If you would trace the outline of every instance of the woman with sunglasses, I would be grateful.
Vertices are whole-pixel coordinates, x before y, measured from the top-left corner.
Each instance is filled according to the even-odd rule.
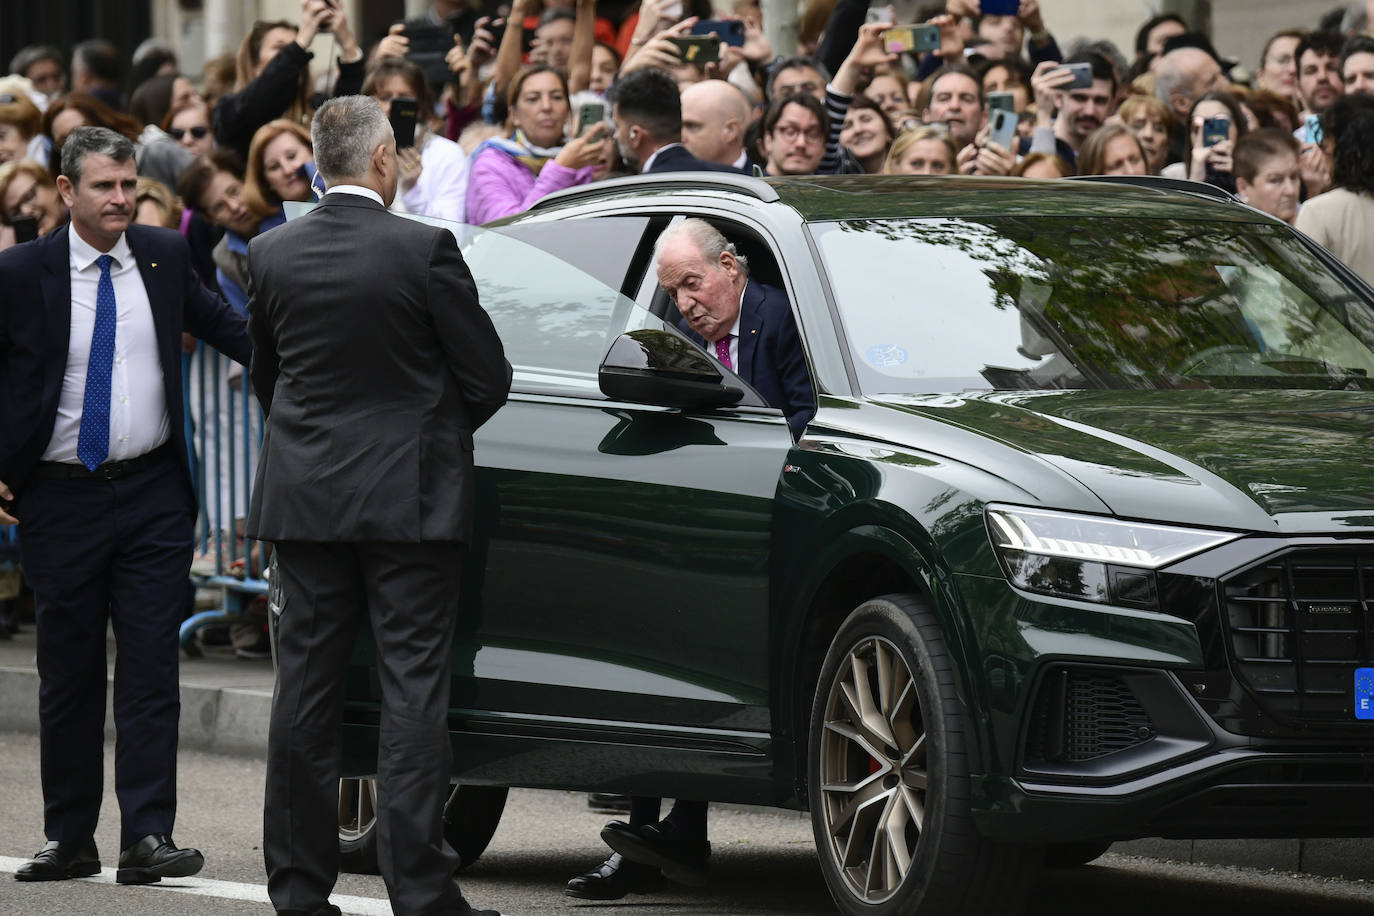
[[[162,128],[174,141],[197,157],[207,154],[214,148],[214,138],[211,130],[209,109],[204,102],[198,99],[187,104],[169,111],[162,124]]]

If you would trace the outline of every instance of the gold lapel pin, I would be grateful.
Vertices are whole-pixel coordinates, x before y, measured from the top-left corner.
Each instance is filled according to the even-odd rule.
[[[155,269],[158,265],[158,263],[156,262],[151,262],[151,267]]]

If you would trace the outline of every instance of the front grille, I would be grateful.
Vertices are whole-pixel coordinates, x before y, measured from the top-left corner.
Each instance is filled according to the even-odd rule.
[[[1353,711],[1354,669],[1374,662],[1374,547],[1343,549],[1294,549],[1224,580],[1225,618],[1237,677],[1267,712],[1288,723],[1355,723]]]
[[[1032,762],[1082,762],[1096,759],[1134,747],[1154,737],[1156,730],[1148,714],[1123,678],[1107,671],[1061,668],[1049,673],[1044,680],[1036,700],[1027,750],[1027,761]]]

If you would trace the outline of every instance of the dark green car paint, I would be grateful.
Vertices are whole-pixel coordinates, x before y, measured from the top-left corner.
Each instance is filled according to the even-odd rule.
[[[464,630],[455,649],[452,724],[456,771],[465,782],[610,791],[804,807],[806,727],[821,657],[844,614],[868,597],[893,591],[916,591],[933,604],[955,660],[980,824],[991,835],[1030,840],[1130,836],[1157,806],[1248,760],[1240,751],[1176,764],[1171,781],[1026,790],[1015,775],[1032,687],[1049,662],[1068,660],[1191,673],[1214,663],[1193,620],[1181,612],[1136,610],[1030,595],[1009,586],[990,545],[982,511],[992,502],[1273,535],[1319,533],[1374,542],[1374,475],[1369,461],[1374,395],[1341,391],[1011,391],[916,395],[861,391],[806,221],[903,217],[980,218],[1017,213],[1277,225],[1246,208],[1156,191],[987,180],[919,182],[834,179],[772,182],[749,193],[652,183],[570,192],[506,223],[511,226],[620,214],[701,215],[750,227],[779,260],[818,387],[820,410],[796,446],[779,414],[724,410],[694,413],[521,391],[477,436],[479,528],[464,569]],[[365,642],[359,646],[346,715],[346,770],[367,774],[374,765],[378,691]],[[639,305],[647,306],[654,281],[639,280]],[[1346,745],[1374,753],[1374,735]]]

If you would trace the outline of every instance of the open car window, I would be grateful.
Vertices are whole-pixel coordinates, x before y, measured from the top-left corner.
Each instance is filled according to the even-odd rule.
[[[620,292],[623,286],[638,286],[639,278],[633,275],[634,257],[650,220],[646,217],[599,217],[592,219],[518,223],[486,228],[411,214],[397,214],[407,218],[452,231],[474,279],[481,304],[492,319],[514,371],[513,390],[603,399],[598,382],[598,368],[615,338],[626,331],[645,329],[665,330],[687,341],[682,332]],[[314,205],[298,205],[288,209],[288,218],[296,218]],[[750,386],[724,367],[720,370],[744,389]]]
[[[1326,267],[1290,230],[1269,224],[1159,219],[996,217],[973,219],[852,220],[811,225],[865,391],[925,393],[986,389],[1146,388],[1219,388],[1374,389],[1374,310],[1362,294]]]

